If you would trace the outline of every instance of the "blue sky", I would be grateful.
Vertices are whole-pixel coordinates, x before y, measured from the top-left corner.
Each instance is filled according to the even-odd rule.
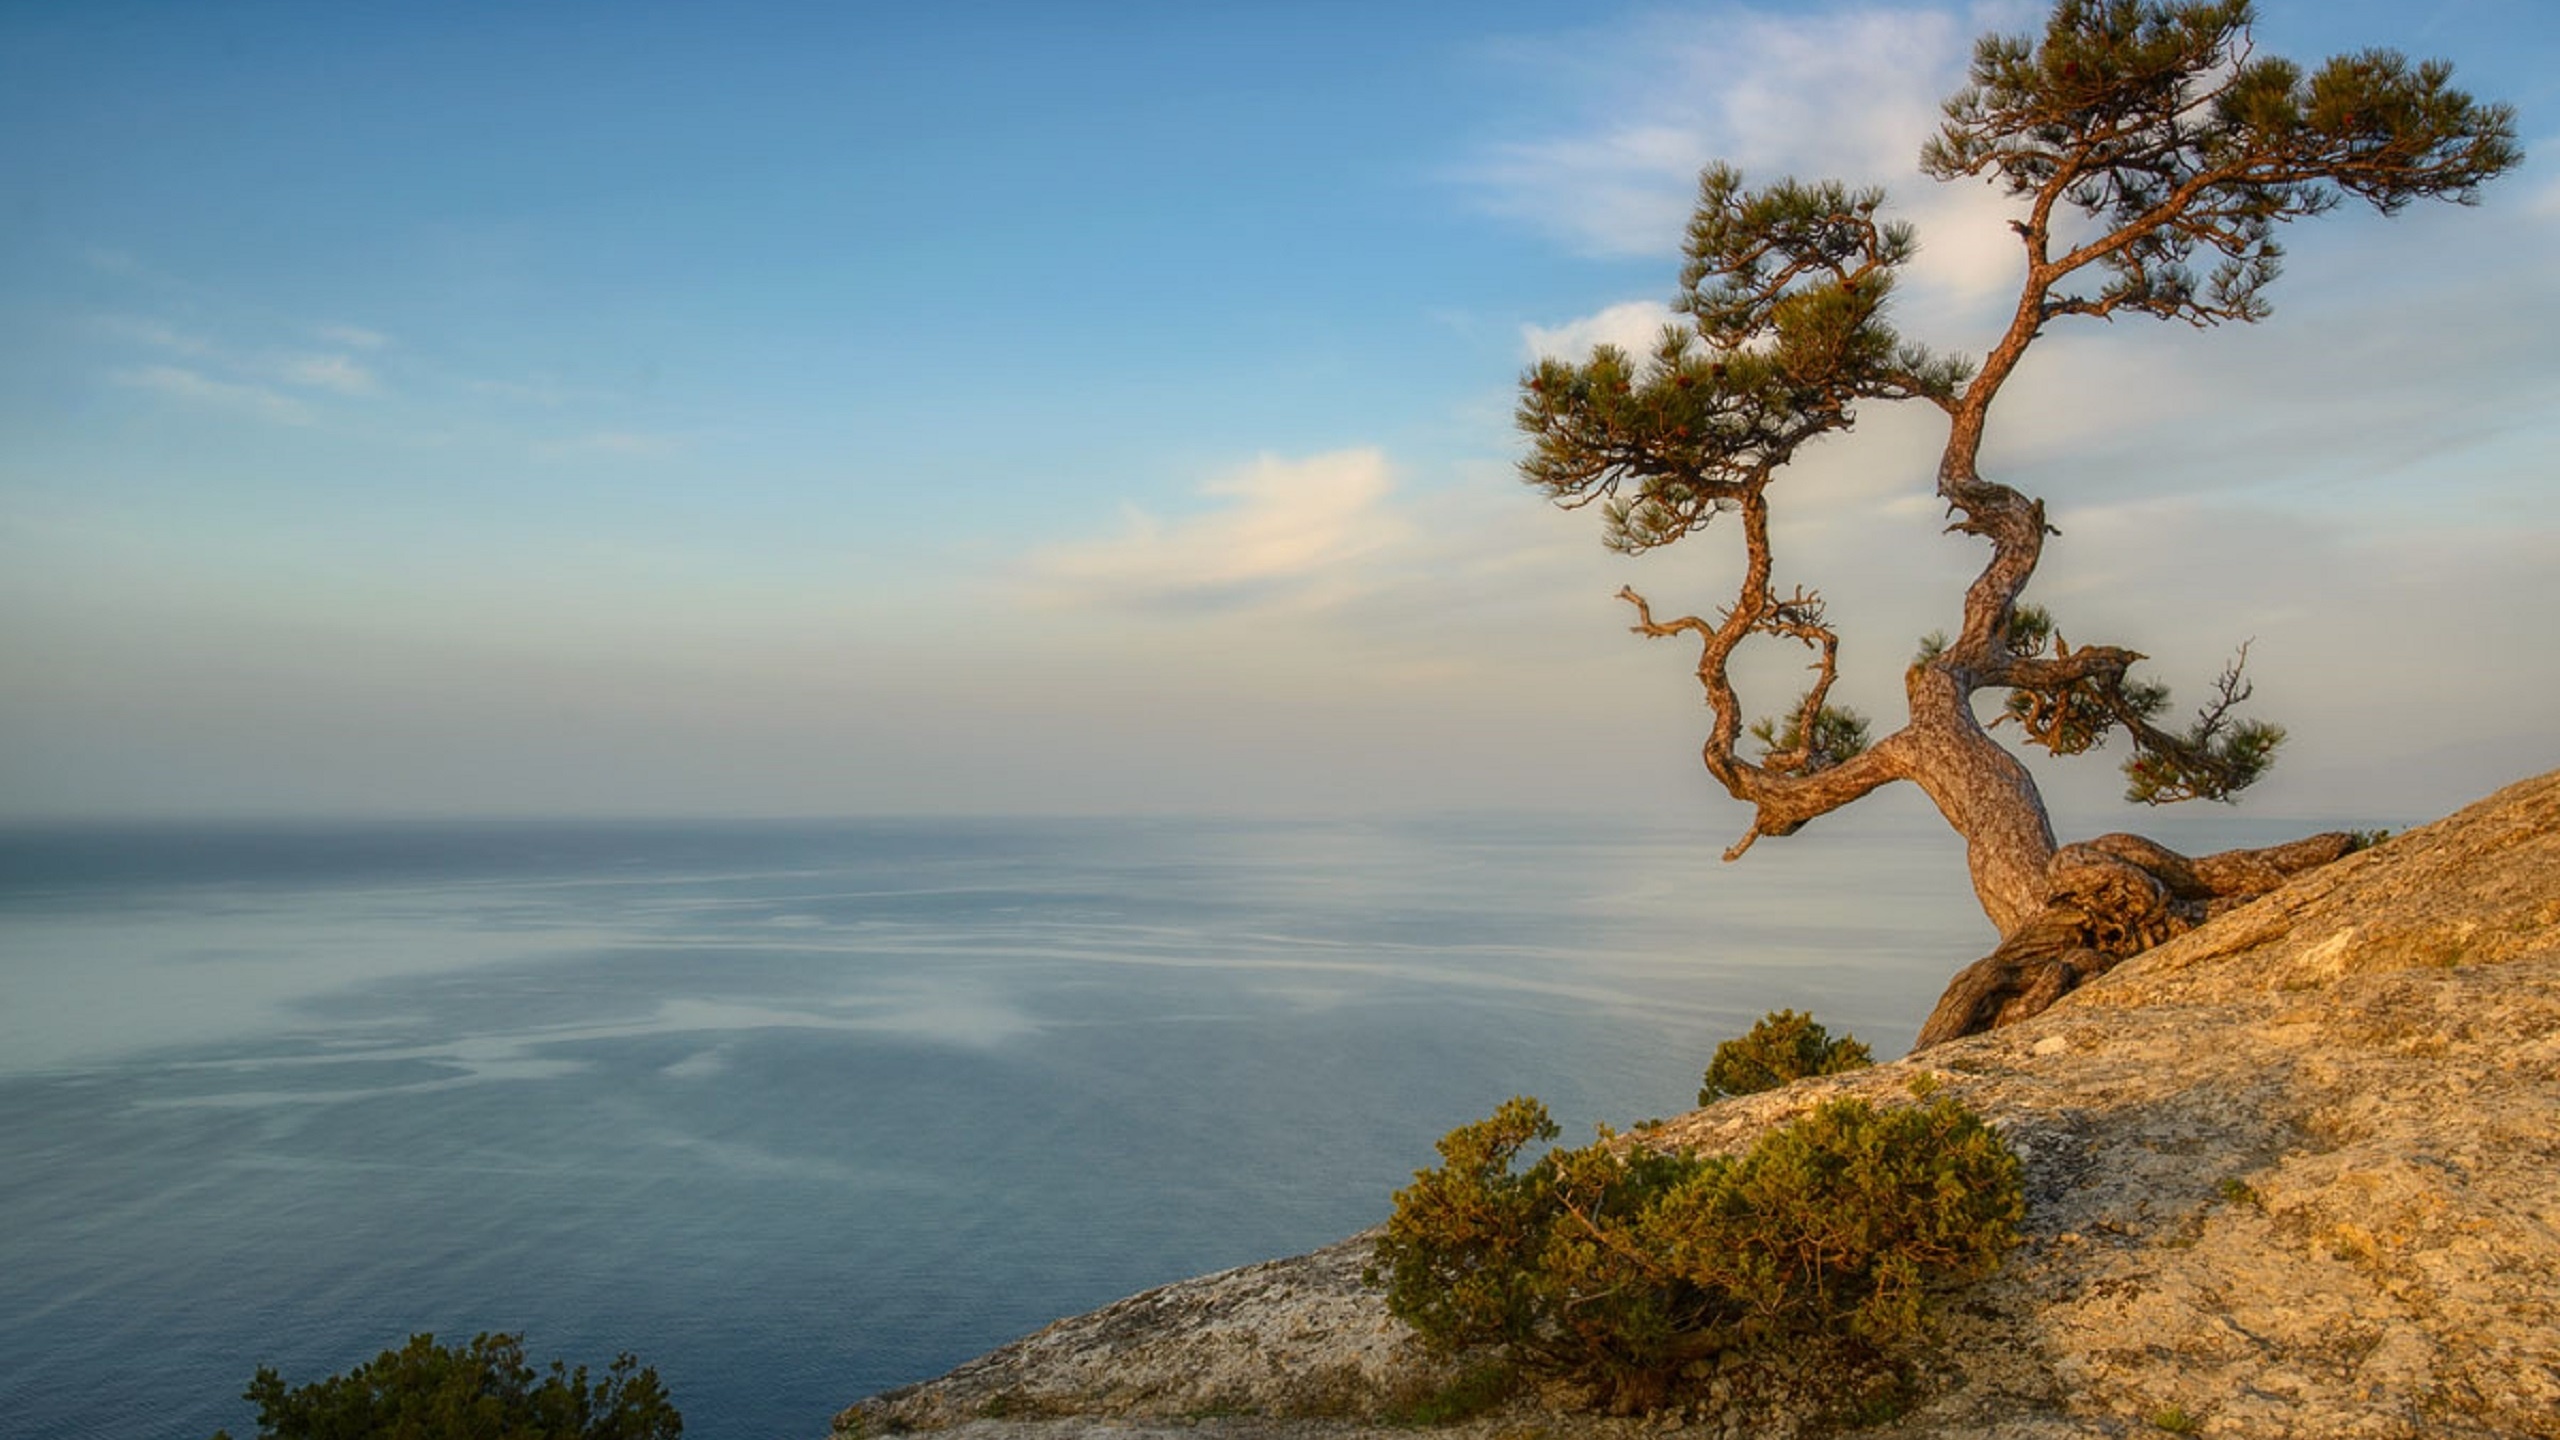
[[[10,5],[0,21],[0,816],[1241,811],[1722,805],[1694,763],[1699,704],[1683,653],[1631,637],[1611,593],[1631,580],[1668,607],[1713,606],[1733,564],[1718,535],[1628,562],[1512,480],[1511,388],[1532,353],[1649,333],[1675,274],[1677,228],[1704,160],[1885,183],[1924,236],[1903,325],[1943,349],[1988,343],[2015,255],[1990,192],[1922,180],[1911,158],[1974,33],[2032,22],[2028,5],[742,5]],[[2479,205],[2297,225],[2272,322],[2208,335],[2131,324],[2049,336],[1995,418],[1994,469],[2049,501],[2062,532],[2037,587],[2071,638],[2133,644],[2190,694],[2246,639],[2263,708],[2296,736],[2254,809],[2421,817],[2560,759],[2560,168],[2560,16],[2539,0],[2415,4],[2265,3],[2260,46],[2304,58],[2375,43],[2452,59],[2467,87],[2516,104],[2530,160]],[[1780,577],[1824,589],[1847,630],[1847,694],[1889,722],[1912,639],[1947,624],[1975,553],[1936,531],[1926,417],[1878,412],[1786,482]],[[2102,816],[2117,782],[2102,758],[2053,776],[2064,809]]]

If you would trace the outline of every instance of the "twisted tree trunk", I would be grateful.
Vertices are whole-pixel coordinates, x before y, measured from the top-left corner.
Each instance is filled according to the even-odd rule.
[[[1968,872],[1979,904],[2004,937],[2028,922],[2046,900],[2046,874],[2057,847],[2038,788],[2023,762],[1991,738],[1971,710],[1971,678],[1955,665],[1926,663],[1913,666],[1906,677],[1910,722],[1891,742],[1907,751],[1906,775],[1928,795],[1942,816],[1966,840]]]
[[[2272,847],[2232,850],[2191,859],[2141,836],[2117,833],[2060,848],[2046,867],[2045,901],[2015,928],[2005,927],[2001,945],[1954,977],[1918,1034],[1914,1050],[2025,1020],[2114,965],[2350,852],[2358,843],[2350,833],[2326,832]]]
[[[1904,773],[1923,788],[1968,845],[1968,865],[1979,901],[2003,937],[1995,951],[1956,974],[1921,1030],[1914,1050],[2028,1018],[2115,964],[2354,849],[2354,837],[2334,832],[2272,847],[2189,858],[2138,835],[2116,834],[2057,848],[2039,791],[2023,763],[1990,738],[1972,713],[1974,693],[2004,686],[2057,713],[2090,685],[2139,748],[2174,752],[2179,744],[2121,698],[2126,671],[2141,655],[2113,646],[2056,647],[2054,655],[2021,653],[2010,637],[2012,620],[2050,529],[2041,503],[1980,475],[1976,467],[1988,405],[2050,312],[2049,286],[2066,268],[2043,259],[2045,205],[2027,234],[2035,264],[2012,327],[1951,415],[1950,439],[1941,460],[1938,492],[1956,518],[1951,528],[1989,540],[1993,553],[1966,594],[1963,630],[1942,652],[1914,663],[1906,682],[1912,723],[1891,740],[1911,747]],[[2246,696],[2234,664],[2221,686],[2223,710]],[[2065,753],[2058,729],[2039,736],[2030,722],[2030,738]]]
[[[2113,965],[2351,851],[2355,837],[2335,831],[2275,846],[2190,858],[2141,836],[2119,833],[2058,848],[2033,775],[1979,725],[1969,700],[1977,678],[1956,654],[1913,666],[1907,680],[1911,723],[1887,743],[1902,774],[1921,787],[1967,844],[1968,867],[1978,900],[2003,937],[1997,949],[1955,975],[1921,1030],[1914,1050],[2029,1018]]]

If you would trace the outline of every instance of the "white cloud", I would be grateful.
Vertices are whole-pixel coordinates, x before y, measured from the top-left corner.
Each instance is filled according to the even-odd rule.
[[[1584,361],[1598,344],[1610,344],[1640,358],[1651,351],[1664,328],[1680,320],[1666,305],[1651,301],[1625,302],[1551,328],[1528,323],[1522,327],[1523,338],[1531,359],[1551,358],[1572,362]]]
[[[1123,533],[1113,538],[1048,548],[1031,556],[1029,582],[1034,593],[1052,604],[1147,610],[1228,611],[1326,603],[1362,585],[1362,567],[1406,541],[1409,527],[1387,506],[1394,481],[1384,454],[1364,447],[1295,460],[1269,456],[1200,487],[1202,494],[1223,502],[1219,508],[1171,522],[1132,509]]]
[[[678,452],[686,446],[683,437],[668,434],[625,431],[597,431],[582,435],[543,443],[535,447],[537,454],[549,458],[597,455],[637,458],[661,457]]]
[[[1603,254],[1649,254],[1675,251],[1693,199],[1696,175],[1713,153],[1691,133],[1666,127],[1647,127],[1588,137],[1507,146],[1469,172],[1495,212],[1525,218],[1584,249]]]
[[[372,395],[380,389],[376,376],[364,363],[345,353],[274,354],[227,343],[144,316],[106,315],[92,318],[91,328],[116,340],[195,361],[188,367],[152,366],[119,375],[120,383],[290,419],[294,423],[309,423],[312,415],[301,403],[268,388],[265,382],[350,396]]]
[[[1715,113],[1720,152],[1746,167],[1840,176],[1854,180],[1904,174],[1941,117],[1940,102],[1960,74],[1968,39],[1952,17],[1935,11],[1877,9],[1823,16],[1753,15],[1735,22],[1726,33],[1701,36],[1684,57],[1691,75],[1718,98]]]
[[[319,354],[294,357],[279,365],[279,376],[291,384],[357,396],[374,394],[378,389],[378,383],[370,370],[352,357],[341,354]]]
[[[1711,159],[1731,160],[1756,179],[1787,173],[1868,183],[1911,176],[1918,147],[1938,122],[1940,98],[1961,78],[1967,35],[1953,16],[1933,10],[1876,8],[1810,16],[1731,9],[1656,21],[1590,43],[1597,52],[1560,58],[1600,117],[1567,136],[1500,146],[1467,173],[1493,209],[1550,228],[1581,248],[1607,255],[1673,252],[1694,198],[1696,173]]]
[[[2560,220],[2560,178],[2554,178],[2540,185],[2532,194],[2526,205],[2528,212],[2544,219]]]
[[[141,317],[112,315],[96,317],[92,323],[97,330],[120,339],[177,354],[192,356],[209,355],[215,348],[202,336],[179,330],[161,321]]]
[[[383,348],[389,344],[389,337],[380,332],[359,326],[338,324],[315,327],[314,333],[320,338],[352,349],[371,350]]]
[[[559,408],[580,397],[580,392],[553,380],[539,378],[529,381],[510,381],[475,379],[464,382],[467,389],[475,393],[510,401],[548,408]]]
[[[187,368],[163,365],[116,372],[112,378],[120,384],[173,397],[207,407],[298,426],[313,424],[314,415],[302,402],[262,386],[216,379]]]
[[[2011,27],[2013,4],[1977,8],[1971,24],[1936,9],[1874,7],[1813,16],[1737,8],[1646,23],[1541,60],[1564,73],[1591,117],[1556,136],[1497,147],[1467,174],[1490,208],[1550,230],[1578,249],[1609,255],[1674,255],[1694,201],[1698,170],[1715,159],[1738,164],[1753,185],[1788,175],[1886,187],[1888,215],[1913,224],[1921,239],[1897,311],[1915,334],[1997,322],[1993,311],[2022,271],[2022,252],[2008,224],[2016,207],[1990,185],[1966,180],[1942,185],[1918,174],[1917,153],[1941,120],[1940,100],[1962,82],[1970,35],[1982,26]],[[1586,344],[1585,331],[1625,344],[1635,309],[1618,305],[1598,315],[1532,334],[1532,346]]]
[[[1990,184],[1968,181],[1940,184],[1922,179],[1914,173],[1911,183],[1896,187],[1894,213],[1914,226],[1920,237],[1919,251],[1904,269],[1906,284],[1895,292],[1903,323],[1958,320],[1968,314],[1980,315],[1983,300],[2013,299],[2025,277],[2025,251],[2009,224],[2018,214],[2017,206]]]

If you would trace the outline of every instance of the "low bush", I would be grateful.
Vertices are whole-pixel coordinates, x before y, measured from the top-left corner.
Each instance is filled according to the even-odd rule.
[[[432,1334],[422,1334],[343,1375],[289,1388],[274,1369],[261,1366],[243,1396],[260,1407],[258,1440],[678,1440],[682,1419],[655,1373],[626,1352],[613,1362],[606,1377],[590,1385],[586,1366],[570,1369],[555,1359],[544,1376],[526,1363],[520,1335],[479,1334],[466,1346],[438,1346]],[[223,1430],[213,1440],[231,1440]]]
[[[1845,1035],[1835,1041],[1812,1016],[1787,1009],[1769,1013],[1744,1036],[1719,1044],[1705,1073],[1697,1102],[1704,1106],[1730,1096],[1761,1092],[1810,1076],[1837,1074],[1873,1064],[1872,1053],[1864,1043]]]
[[[1389,1404],[1381,1417],[1390,1425],[1411,1429],[1426,1429],[1459,1423],[1489,1412],[1508,1400],[1517,1388],[1518,1375],[1509,1361],[1496,1358],[1471,1363],[1445,1382],[1407,1395]]]
[[[1393,1312],[1440,1351],[1497,1350],[1527,1371],[1588,1383],[1608,1407],[1626,1413],[1663,1404],[1689,1368],[1739,1346],[1828,1334],[1880,1349],[1920,1335],[1931,1289],[1986,1275],[2014,1241],[2024,1202],[2018,1160],[1980,1118],[1949,1099],[1880,1109],[1856,1098],[1828,1102],[1733,1158],[1666,1154],[1603,1135],[1582,1150],[1554,1150],[1520,1170],[1523,1150],[1558,1133],[1542,1105],[1521,1097],[1439,1142],[1443,1164],[1400,1192],[1370,1273]]]

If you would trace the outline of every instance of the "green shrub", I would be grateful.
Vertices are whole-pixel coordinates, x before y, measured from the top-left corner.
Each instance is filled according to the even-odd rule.
[[[1929,1289],[1986,1275],[2013,1242],[2024,1204],[2018,1160],[1978,1117],[1949,1099],[1880,1109],[1858,1099],[1837,1099],[1766,1135],[1743,1156],[1703,1158],[1617,1143],[1607,1132],[1586,1149],[1551,1151],[1522,1171],[1514,1166],[1526,1146],[1558,1132],[1535,1100],[1513,1099],[1484,1121],[1455,1130],[1438,1144],[1444,1164],[1399,1193],[1370,1274],[1395,1314],[1442,1352],[1496,1348],[1527,1370],[1590,1383],[1611,1408],[1626,1412],[1662,1404],[1687,1368],[1736,1347],[1809,1335],[1835,1335],[1880,1349],[1921,1333]]]
[[[348,1374],[289,1388],[273,1368],[261,1367],[243,1395],[259,1407],[259,1440],[674,1440],[682,1434],[682,1420],[653,1369],[639,1368],[632,1354],[619,1355],[605,1379],[589,1384],[586,1366],[569,1369],[555,1359],[544,1377],[525,1362],[520,1335],[481,1334],[465,1346],[439,1347],[431,1334],[417,1334],[399,1351],[388,1350]],[[226,1430],[213,1440],[231,1440]]]
[[[1392,1425],[1404,1428],[1431,1428],[1459,1423],[1489,1412],[1511,1397],[1517,1387],[1518,1376],[1508,1361],[1493,1359],[1470,1364],[1447,1382],[1389,1405],[1382,1418]]]
[[[1705,1073],[1697,1102],[1703,1106],[1731,1096],[1770,1090],[1802,1078],[1846,1072],[1873,1064],[1872,1053],[1865,1044],[1847,1035],[1835,1040],[1811,1016],[1788,1009],[1769,1013],[1744,1036],[1719,1045]]]

